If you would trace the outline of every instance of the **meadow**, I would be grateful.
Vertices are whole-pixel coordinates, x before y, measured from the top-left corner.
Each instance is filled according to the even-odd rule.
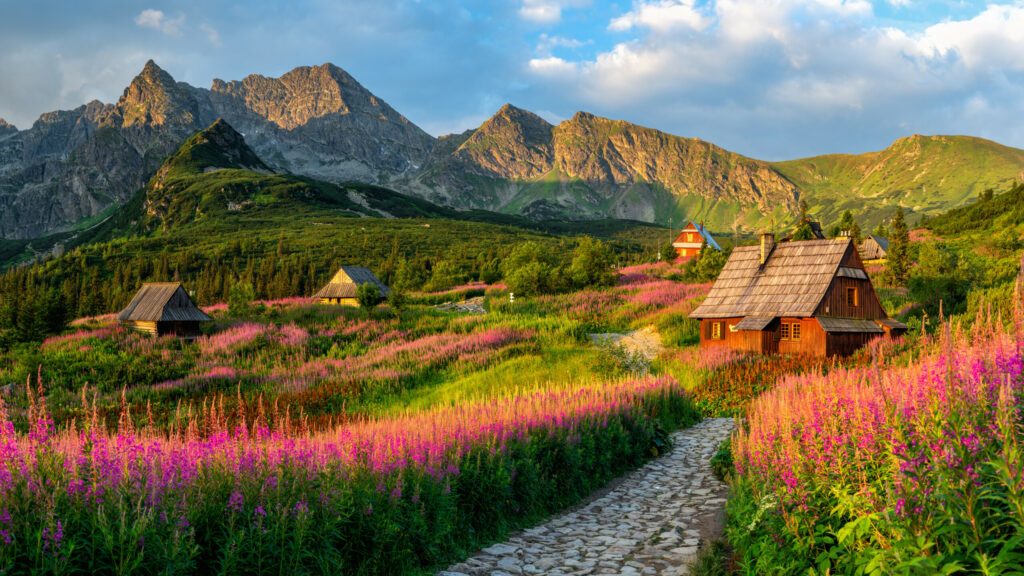
[[[691,395],[705,374],[699,368],[662,370],[662,357],[696,342],[696,325],[686,316],[710,285],[680,283],[681,268],[666,263],[623,268],[616,286],[510,300],[505,286],[472,284],[437,293],[412,293],[403,307],[366,310],[321,305],[301,298],[254,302],[243,314],[220,303],[205,308],[216,320],[195,342],[146,336],[120,328],[110,315],[80,319],[64,334],[6,352],[0,380],[7,383],[0,402],[0,573],[347,573],[426,573],[580,500],[615,477],[669,448],[668,431],[697,422],[703,416]],[[657,326],[666,349],[654,360],[618,347],[592,343],[589,333],[623,332]],[[488,314],[465,314],[437,309],[436,303],[482,294]]]

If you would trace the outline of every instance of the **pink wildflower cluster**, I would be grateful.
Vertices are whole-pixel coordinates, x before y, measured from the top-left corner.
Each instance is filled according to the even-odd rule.
[[[467,334],[442,333],[406,341],[392,341],[371,349],[364,354],[340,359],[320,358],[308,361],[301,366],[275,370],[272,374],[273,379],[291,384],[293,388],[301,390],[318,381],[327,380],[343,383],[350,383],[366,381],[385,382],[394,382],[405,376],[430,368],[442,366],[457,360],[470,361],[476,364],[484,364],[499,348],[532,338],[533,332],[508,328],[494,328],[488,330]]]
[[[217,470],[239,477],[270,475],[285,466],[317,472],[366,469],[376,474],[387,474],[406,468],[416,468],[438,478],[458,473],[459,457],[480,445],[503,451],[505,444],[537,430],[573,430],[584,422],[603,422],[612,414],[638,410],[648,398],[686,394],[672,378],[650,378],[637,381],[596,384],[576,389],[546,390],[529,394],[441,408],[402,417],[358,422],[320,433],[297,435],[271,429],[258,417],[252,425],[230,428],[218,418],[207,424],[207,435],[200,435],[194,424],[167,434],[122,427],[117,434],[106,434],[95,421],[85,429],[68,428],[56,434],[44,412],[30,435],[17,435],[0,399],[0,502],[26,485],[36,485],[42,453],[52,454],[63,463],[62,474],[50,476],[45,489],[50,494],[58,492],[69,498],[100,504],[106,494],[122,490],[140,490],[147,502],[161,502],[166,493],[181,490],[204,476],[204,471]]]
[[[85,339],[96,338],[100,339],[109,337],[115,332],[116,327],[112,326],[108,326],[90,330],[82,330],[62,335],[48,337],[42,342],[41,347],[43,350],[73,343],[78,343]]]
[[[968,333],[950,333],[928,346],[931,350],[909,366],[882,368],[871,366],[832,370],[827,376],[809,375],[788,378],[753,402],[748,414],[748,427],[735,435],[733,443],[738,472],[756,480],[767,491],[778,491],[788,502],[799,506],[811,493],[836,486],[850,487],[876,507],[896,509],[901,513],[919,513],[940,504],[928,500],[936,490],[932,483],[942,469],[972,472],[980,445],[992,442],[998,434],[998,410],[1022,388],[1022,361],[1017,340],[997,327]]]

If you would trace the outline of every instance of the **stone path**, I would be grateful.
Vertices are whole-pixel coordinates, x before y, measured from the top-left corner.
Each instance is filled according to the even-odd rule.
[[[552,518],[538,526],[519,533],[506,542],[487,547],[473,557],[442,572],[439,576],[521,575],[525,574],[566,575],[605,574],[684,575],[703,541],[717,536],[722,527],[727,487],[712,475],[709,461],[720,442],[728,437],[734,427],[732,418],[706,419],[698,425],[672,434],[676,446],[670,453],[625,476],[609,490],[576,509]]]

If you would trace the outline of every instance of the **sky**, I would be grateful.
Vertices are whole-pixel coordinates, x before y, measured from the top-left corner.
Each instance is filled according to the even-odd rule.
[[[333,62],[426,131],[437,136],[476,127],[508,101],[557,123],[582,110],[708,141],[752,157],[775,160],[838,152],[881,150],[897,138],[915,133],[975,135],[1024,149],[1024,0],[1000,1],[934,0],[537,0],[471,1],[425,0],[160,1],[96,0],[0,0],[0,115],[24,130],[44,111],[74,108],[94,99],[113,103],[150,57],[178,80],[207,88],[215,77],[230,81],[254,73],[276,77],[297,66]]]

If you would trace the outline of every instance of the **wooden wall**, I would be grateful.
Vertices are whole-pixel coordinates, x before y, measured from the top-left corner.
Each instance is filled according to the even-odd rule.
[[[883,334],[871,333],[833,333],[827,335],[827,345],[826,354],[830,356],[836,355],[845,356],[852,354],[875,338],[883,337]]]
[[[193,338],[197,337],[201,334],[199,322],[189,321],[174,322],[134,321],[126,321],[122,322],[125,326],[138,331],[159,336],[171,335],[184,338]]]
[[[817,320],[813,318],[793,318],[789,317],[781,319],[775,331],[775,337],[778,341],[778,352],[785,354],[807,354],[817,356],[826,356],[827,342],[827,335]],[[800,340],[781,340],[781,323],[791,324],[796,323],[801,326]]]
[[[357,298],[321,298],[320,301],[321,304],[330,304],[354,307],[358,307],[360,306]]]

